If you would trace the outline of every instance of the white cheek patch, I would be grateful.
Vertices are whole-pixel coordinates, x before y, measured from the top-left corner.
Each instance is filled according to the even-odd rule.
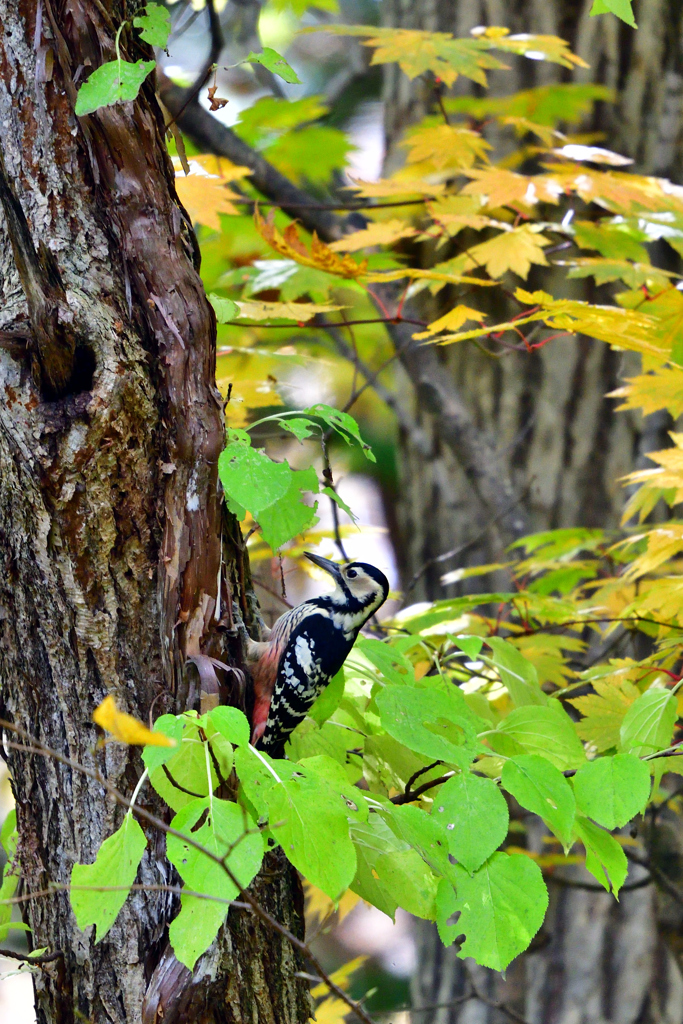
[[[306,674],[310,674],[313,664],[312,654],[308,640],[302,636],[298,636],[295,645],[295,653],[298,663]]]

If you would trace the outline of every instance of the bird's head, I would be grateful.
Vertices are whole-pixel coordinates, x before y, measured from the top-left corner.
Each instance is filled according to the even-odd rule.
[[[341,566],[330,560],[316,554],[305,552],[306,556],[309,560],[332,576],[336,584],[335,591],[330,597],[333,603],[341,606],[352,604],[363,609],[367,609],[370,614],[379,608],[387,598],[389,591],[389,583],[385,575],[377,568],[367,563],[354,561]]]

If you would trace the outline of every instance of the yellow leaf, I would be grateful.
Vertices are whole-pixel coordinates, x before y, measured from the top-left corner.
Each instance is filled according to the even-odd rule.
[[[412,335],[415,339],[420,340],[431,336],[445,330],[457,331],[466,321],[477,321],[482,323],[485,318],[485,314],[464,305],[458,305],[436,321],[432,322],[425,331]]]
[[[473,169],[466,173],[473,180],[462,189],[461,195],[478,195],[484,197],[486,206],[492,209],[517,204],[529,207],[541,201],[557,204],[564,191],[563,186],[551,177],[539,175],[533,177],[521,175],[501,167]]]
[[[175,182],[176,190],[180,201],[187,211],[193,223],[200,223],[217,231],[221,231],[219,214],[236,215],[239,211],[229,200],[240,198],[237,194],[227,189],[222,179],[204,174],[192,174],[188,176],[182,175],[176,176]]]
[[[346,963],[330,975],[330,979],[346,992],[348,989],[351,975],[365,964],[368,959],[368,955],[361,955]],[[318,998],[324,995],[328,990],[324,982],[312,988],[311,992],[312,998]]]
[[[625,715],[631,705],[640,694],[638,688],[624,676],[628,674],[625,668],[620,670],[616,664],[610,675],[610,679],[592,680],[592,684],[597,693],[567,700],[584,716],[577,726],[578,735],[583,740],[592,744],[599,753],[619,745],[620,729]]]
[[[243,427],[249,424],[251,418],[249,412],[254,409],[284,405],[282,398],[273,385],[277,382],[272,379],[268,380],[236,380],[232,376],[217,378],[216,383],[222,395],[227,397],[229,387],[232,383],[230,391],[230,401],[226,408],[226,417],[231,427]]]
[[[131,745],[148,745],[168,747],[176,747],[176,742],[162,733],[149,730],[144,724],[132,716],[117,709],[115,701],[112,695],[108,695],[96,709],[93,713],[93,721],[112,735],[115,740]]]
[[[452,169],[470,169],[477,160],[486,160],[486,150],[491,149],[491,145],[478,133],[465,128],[458,128],[445,124],[415,129],[401,144],[410,149],[407,159],[408,165],[426,161],[437,170]]]
[[[466,196],[461,194],[452,196],[441,197],[427,204],[430,215],[436,224],[446,227],[450,235],[454,235],[464,228],[469,227],[478,231],[488,226],[501,226],[499,222],[495,221],[479,212],[481,208],[481,200],[479,196]]]
[[[551,242],[527,223],[517,228],[500,234],[478,245],[472,247],[456,261],[457,269],[465,271],[484,266],[491,277],[497,279],[510,270],[526,280],[532,264],[548,265],[542,248]]]
[[[317,314],[333,312],[345,308],[337,305],[321,305],[312,303],[296,302],[272,302],[256,300],[244,300],[236,303],[240,310],[239,317],[259,321],[277,318],[292,320],[298,322],[305,322],[311,319]]]
[[[266,219],[262,218],[257,208],[254,216],[257,229],[262,236],[278,253],[303,265],[351,279],[363,276],[367,268],[367,261],[363,261],[359,264],[350,256],[340,257],[328,246],[319,240],[317,234],[313,233],[310,253],[299,236],[296,225],[291,222],[282,234],[273,223],[273,211]]]
[[[192,156],[190,163],[190,175],[197,173],[199,168],[212,177],[218,177],[224,182],[230,182],[248,177],[253,174],[252,169],[246,166],[236,165],[226,158],[208,154]],[[180,169],[179,162],[174,158],[174,166],[177,173]]]
[[[367,228],[354,232],[331,244],[330,248],[335,252],[354,251],[373,246],[382,245],[389,245],[402,238],[411,237],[417,234],[417,230],[404,221],[395,219],[385,222],[372,223]]]
[[[617,410],[640,409],[645,416],[666,408],[675,420],[683,414],[683,373],[679,368],[662,366],[650,373],[637,376],[628,380],[626,385],[610,393],[607,397],[620,398],[625,400]]]

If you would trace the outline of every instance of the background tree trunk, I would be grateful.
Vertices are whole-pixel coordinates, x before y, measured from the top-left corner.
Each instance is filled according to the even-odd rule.
[[[115,29],[137,6],[87,0],[0,0],[0,576],[0,713],[67,757],[99,771],[129,796],[142,770],[138,749],[111,745],[99,750],[91,711],[111,692],[121,707],[141,717],[198,706],[197,682],[185,671],[186,657],[205,652],[238,662],[233,616],[247,617],[252,604],[238,526],[224,514],[217,486],[217,457],[223,444],[223,409],[215,384],[215,320],[198,276],[198,248],[188,219],[177,199],[151,77],[136,102],[104,109],[79,121],[73,114],[74,78],[112,58]],[[134,892],[108,936],[98,945],[76,928],[66,891],[24,903],[33,946],[63,951],[63,959],[45,968],[34,983],[40,1024],[80,1021],[138,1024],[151,977],[145,1019],[295,1024],[308,1018],[309,1001],[290,946],[237,912],[191,976],[165,951],[167,927],[177,906],[166,894]],[[61,764],[8,750],[17,807],[23,893],[69,881],[73,863],[92,861],[99,845],[120,823],[121,812],[93,781]],[[254,888],[266,907],[299,935],[303,928],[302,899],[296,872],[272,857]],[[173,881],[162,838],[150,830],[138,881],[153,883]],[[151,54],[126,28],[120,38],[125,57],[150,59]],[[147,787],[139,799],[159,813],[154,793]]]
[[[665,417],[651,417],[643,423],[630,414],[615,415],[606,394],[638,366],[636,361],[589,339],[573,336],[553,341],[532,355],[510,353],[497,360],[466,344],[439,351],[444,383],[464,403],[481,432],[495,440],[497,462],[520,496],[520,509],[533,531],[575,525],[613,527],[619,523],[624,493],[616,479],[636,466],[648,451],[667,445]],[[531,1024],[580,1024],[680,1021],[683,1011],[683,984],[677,958],[662,937],[681,934],[681,908],[663,901],[652,886],[623,894],[619,905],[606,895],[551,885],[551,909],[537,951],[520,958],[507,973],[507,980],[457,959],[456,947],[444,950],[432,924],[417,923],[418,969],[413,980],[413,1005],[447,1004],[467,990],[468,972],[474,969],[477,987],[491,998],[508,1000]],[[619,91],[615,106],[598,104],[591,122],[581,129],[605,132],[606,145],[634,157],[636,170],[683,180],[682,145],[681,5],[663,0],[636,0],[637,33],[611,16],[589,18],[592,1],[486,2],[471,0],[387,0],[381,5],[385,24],[465,35],[478,24],[507,26],[511,31],[560,35],[592,66],[572,74],[541,62],[511,60],[513,71],[490,73],[491,92],[505,94],[554,81],[601,82]],[[397,549],[406,583],[436,556],[477,539],[454,563],[432,565],[413,589],[412,600],[442,598],[457,591],[440,586],[439,576],[453,565],[485,563],[500,558],[503,540],[493,505],[483,506],[464,467],[444,442],[442,421],[417,401],[414,412],[423,433],[417,446],[410,431],[401,432]],[[433,94],[425,80],[409,81],[394,64],[385,68],[384,91],[388,170],[403,160],[396,144],[406,125],[419,119],[433,106]],[[418,1024],[498,1024],[506,1016],[479,1002],[414,1014]],[[552,293],[583,297],[579,282],[553,282]],[[671,863],[680,864],[680,843],[670,825]],[[586,882],[590,877],[576,868],[566,877]],[[446,310],[433,302],[430,321]],[[470,83],[459,79],[454,90],[469,91]],[[409,402],[414,382],[405,382]],[[490,590],[491,577],[478,586]]]

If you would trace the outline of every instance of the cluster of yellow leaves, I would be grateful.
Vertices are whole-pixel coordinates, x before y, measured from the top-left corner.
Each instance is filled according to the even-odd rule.
[[[394,219],[389,221],[373,223],[366,228],[347,235],[330,245],[330,249],[336,252],[349,252],[380,245],[390,245],[403,238],[413,237],[418,233],[416,229],[402,220]]]
[[[486,160],[486,152],[492,148],[479,132],[446,124],[441,124],[411,131],[401,144],[409,149],[407,160],[408,165],[420,165],[411,168],[413,173],[417,171],[424,175],[436,172],[470,169],[478,160]]]
[[[508,29],[503,27],[478,28],[473,30],[470,38],[455,38],[449,33],[348,25],[325,25],[308,31],[328,31],[340,35],[365,36],[364,45],[375,49],[371,63],[375,65],[396,62],[410,79],[430,71],[450,87],[460,74],[482,85],[486,86],[485,70],[504,69],[508,67],[488,52],[491,48],[537,60],[545,60],[570,68],[578,66],[587,67],[583,60],[571,52],[566,42],[558,37],[526,34],[510,35]]]

